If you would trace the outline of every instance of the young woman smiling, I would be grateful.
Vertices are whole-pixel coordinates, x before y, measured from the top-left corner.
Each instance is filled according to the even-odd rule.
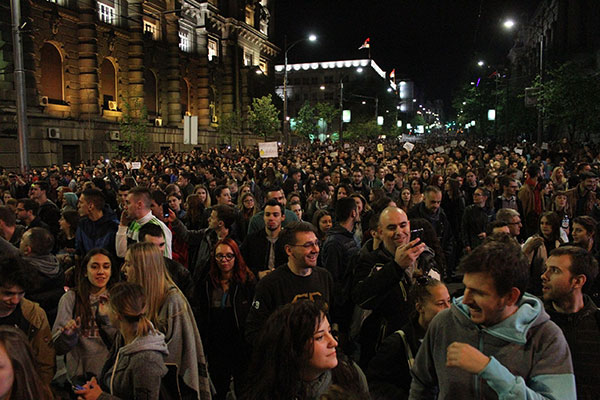
[[[99,312],[99,304],[107,299],[107,289],[119,275],[113,272],[110,254],[107,250],[98,248],[90,251],[83,260],[80,267],[75,271],[76,286],[63,295],[59,303],[57,317],[53,327],[53,340],[57,355],[66,355],[67,380],[72,383],[76,380],[85,382],[86,376],[99,374],[105,361],[109,354],[109,350],[100,336],[100,329],[110,337],[114,336],[116,329],[111,326],[107,315]]]

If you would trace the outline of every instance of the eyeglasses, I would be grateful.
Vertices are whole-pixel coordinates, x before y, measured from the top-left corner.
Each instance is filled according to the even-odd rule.
[[[226,260],[224,261],[229,261],[235,258],[235,254],[231,253],[226,253],[228,254],[217,254],[216,253],[215,258],[217,261],[221,261]]]
[[[506,223],[509,225],[521,225],[522,223],[522,221],[518,220],[520,221]]]
[[[306,249],[313,248],[319,248],[321,243],[320,242],[318,239],[317,241],[311,242],[307,242],[303,244],[294,244],[289,246],[297,246],[302,247]]]

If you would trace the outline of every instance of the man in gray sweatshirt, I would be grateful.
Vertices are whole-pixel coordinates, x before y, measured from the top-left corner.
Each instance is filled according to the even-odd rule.
[[[569,349],[561,330],[550,320],[539,299],[524,292],[529,276],[528,264],[517,243],[507,234],[499,236],[492,236],[461,260],[460,268],[464,271],[465,295],[454,300],[450,309],[440,312],[431,323],[416,358],[412,371],[413,377],[409,399],[557,399],[565,400],[576,399],[575,382]]]

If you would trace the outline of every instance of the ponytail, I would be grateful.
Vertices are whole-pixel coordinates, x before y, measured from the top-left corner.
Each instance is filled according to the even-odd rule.
[[[117,284],[109,290],[110,302],[113,310],[123,317],[129,324],[136,324],[136,337],[144,336],[155,330],[153,325],[147,316],[147,310],[146,297],[143,288],[138,284],[126,282],[122,282]]]

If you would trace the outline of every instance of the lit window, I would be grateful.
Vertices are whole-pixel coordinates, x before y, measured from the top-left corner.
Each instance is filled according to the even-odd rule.
[[[148,21],[144,21],[144,33],[150,34],[154,40],[158,40],[158,32],[157,25],[149,22]]]
[[[252,66],[253,64],[253,57],[252,53],[246,52],[245,50],[244,55],[244,65],[247,66]]]
[[[208,42],[208,57],[209,61],[213,59],[213,57],[218,57],[219,55],[218,49],[218,45],[217,41],[209,39]]]
[[[179,31],[179,49],[185,52],[191,52],[191,46],[190,33],[186,31]]]
[[[259,61],[259,68],[265,76],[268,72],[267,64],[265,62],[261,61],[260,63]]]
[[[100,21],[110,24],[115,24],[116,18],[115,8],[108,5],[102,3],[98,3],[98,13]]]
[[[252,7],[253,6],[247,5],[245,9],[245,20],[246,24],[253,26],[254,26],[254,8]]]

